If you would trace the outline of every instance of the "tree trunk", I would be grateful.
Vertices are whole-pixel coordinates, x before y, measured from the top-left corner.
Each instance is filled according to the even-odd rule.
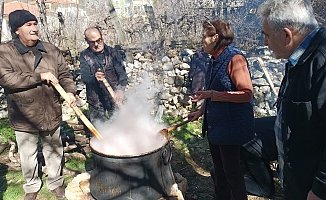
[[[0,21],[0,44],[1,44],[2,30],[3,15],[4,13],[4,0],[2,0],[1,5]]]
[[[152,30],[154,35],[155,40],[159,43],[159,48],[162,48],[164,44],[164,39],[162,38],[162,34],[160,34],[160,31],[158,27],[156,18],[154,12],[153,7],[151,6],[144,5],[145,11],[148,17],[151,27]]]
[[[121,45],[125,51],[125,54],[128,62],[133,62],[133,58],[132,54],[129,50],[129,43],[127,39],[124,31],[121,24],[114,7],[112,1],[113,0],[108,0],[109,14],[111,17],[112,22],[115,28],[119,41]]]
[[[46,8],[44,0],[41,0],[41,5],[38,0],[36,0],[36,5],[37,3],[38,10],[40,14],[40,21],[43,28],[43,31],[46,36],[48,42],[51,42],[48,29],[47,24],[46,12]]]

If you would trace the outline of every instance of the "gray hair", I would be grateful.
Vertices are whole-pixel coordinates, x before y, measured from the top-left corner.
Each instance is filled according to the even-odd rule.
[[[277,33],[283,29],[284,27],[291,28],[295,31],[299,32],[301,34],[307,34],[318,26],[318,23],[314,15],[313,9],[311,5],[311,0],[267,0],[258,7],[258,12],[261,17],[266,19],[269,25],[274,31],[274,33]]]

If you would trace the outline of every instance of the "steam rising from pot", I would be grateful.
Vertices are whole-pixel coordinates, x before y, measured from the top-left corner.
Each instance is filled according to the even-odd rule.
[[[148,97],[153,95],[157,90],[150,85],[148,79],[144,79],[143,83],[129,90],[127,90],[125,95],[126,99],[122,106],[120,106],[108,122],[102,123],[98,122],[94,122],[94,125],[103,137],[101,140],[93,137],[91,140],[91,144],[92,148],[101,153],[108,155],[116,155],[120,156],[129,155],[138,155],[155,150],[163,146],[168,140],[162,135],[158,134],[159,130],[166,128],[166,124],[161,124],[154,121],[154,117],[151,113],[155,105],[151,105],[149,102]]]

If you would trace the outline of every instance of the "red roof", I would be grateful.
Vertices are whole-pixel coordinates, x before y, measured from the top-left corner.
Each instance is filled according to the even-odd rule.
[[[45,0],[45,3],[51,3],[66,4],[76,4],[76,2],[75,1],[67,0]]]
[[[39,14],[37,6],[28,4],[27,3],[23,3],[18,1],[12,1],[14,2],[5,3],[4,6],[4,15],[7,16],[13,11],[17,10],[21,10],[21,9],[30,11],[31,13],[37,17],[39,17]]]
[[[32,1],[28,3],[24,3],[19,1],[11,1],[13,2],[5,3],[4,6],[4,15],[7,16],[13,11],[22,9],[30,11],[31,13],[37,17],[41,16],[40,15],[35,1]],[[66,4],[76,4],[76,2],[69,0],[46,0],[45,3],[49,3]]]
[[[71,0],[45,0],[45,4],[64,4],[62,5],[67,4],[77,4],[75,1]],[[32,5],[36,5],[36,1],[31,1],[30,4]]]

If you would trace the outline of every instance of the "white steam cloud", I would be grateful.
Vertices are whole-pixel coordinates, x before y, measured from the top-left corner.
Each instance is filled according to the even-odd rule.
[[[94,125],[99,132],[103,137],[103,139],[98,139],[94,137],[91,140],[91,147],[98,152],[108,155],[122,156],[133,155],[138,155],[156,150],[164,145],[168,140],[160,134],[159,131],[168,127],[164,124],[160,123],[154,121],[154,117],[151,113],[155,105],[151,104],[147,97],[153,96],[156,91],[150,83],[149,78],[144,78],[143,83],[126,91],[125,98],[126,96],[126,101],[117,110],[111,118],[111,120],[103,124],[98,123],[94,123]]]

